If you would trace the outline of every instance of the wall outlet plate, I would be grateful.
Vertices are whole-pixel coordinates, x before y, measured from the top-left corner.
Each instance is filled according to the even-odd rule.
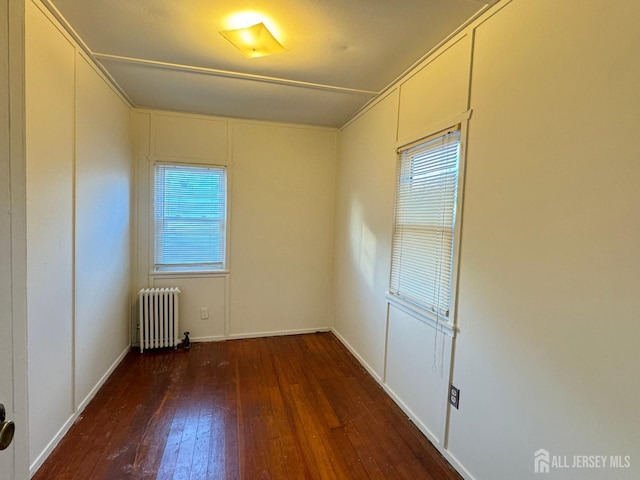
[[[460,389],[459,389],[452,384],[451,384],[449,388],[449,403],[454,407],[459,410],[460,394]]]

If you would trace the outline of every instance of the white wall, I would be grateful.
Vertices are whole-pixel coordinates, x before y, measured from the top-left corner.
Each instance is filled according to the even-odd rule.
[[[396,166],[394,148],[397,130],[398,93],[396,89],[370,109],[341,133],[341,149],[337,172],[335,263],[335,318],[334,329],[353,349],[376,377],[382,378],[384,370],[387,304],[385,300],[390,272],[391,240],[394,210],[395,171]]]
[[[576,471],[573,478],[640,478],[640,428],[636,403],[640,390],[637,367],[640,363],[640,294],[640,224],[637,217],[640,211],[638,122],[640,107],[640,57],[631,45],[640,45],[640,6],[634,1],[599,6],[596,2],[564,1],[516,1],[479,27],[476,32],[471,102],[475,112],[470,126],[459,309],[460,334],[456,350],[455,382],[463,389],[463,408],[452,415],[450,449],[479,478],[535,478],[532,469],[533,452],[542,447],[554,454],[616,454],[633,456],[634,471]],[[492,432],[483,450],[472,440]],[[489,457],[500,455],[502,462],[490,462]]]
[[[73,339],[73,180],[74,158],[74,72],[75,48],[32,3],[28,3],[26,20],[27,196],[27,255],[29,390],[30,462],[33,463],[74,411]]]
[[[236,122],[233,126],[233,179],[231,203],[231,222],[230,335],[242,336],[283,331],[288,332],[327,329],[330,325],[330,291],[332,271],[332,250],[335,182],[336,134],[335,130]]]
[[[443,446],[445,436],[446,400],[452,345],[452,337],[427,323],[386,300],[389,282],[396,168],[396,146],[413,142],[454,124],[467,111],[472,37],[465,31],[429,58],[342,130],[340,139],[341,155],[338,167],[338,176],[335,281],[336,308],[334,329],[343,342],[355,353],[433,443]],[[429,94],[438,89],[438,95]]]
[[[640,432],[635,405],[640,391],[636,366],[640,363],[640,296],[637,289],[640,284],[640,225],[636,220],[640,209],[638,128],[640,60],[633,45],[640,45],[640,7],[631,1],[600,6],[594,2],[516,0],[503,2],[452,40],[342,130],[338,178],[338,213],[336,227],[336,331],[371,369],[431,439],[467,478],[494,480],[537,478],[533,468],[534,452],[542,447],[554,455],[614,455],[631,455],[632,470],[566,469],[549,473],[548,478],[637,478],[640,474]],[[388,274],[392,197],[387,176],[394,176],[393,123],[398,122],[397,139],[408,140],[468,108],[474,110],[468,125],[466,182],[462,228],[456,344],[444,335],[436,339],[436,360],[444,352],[442,381],[432,375],[434,329],[384,304]],[[443,407],[451,359],[451,380],[462,391],[460,411]],[[385,245],[385,255],[370,255],[370,245]],[[400,91],[399,109],[394,111],[393,98]],[[380,187],[379,198],[366,193]]]
[[[77,46],[37,4],[28,1],[26,24],[26,142],[27,164],[27,278],[29,392],[29,437],[32,472],[38,467],[108,373],[128,348],[129,268],[130,229],[129,200],[131,162],[128,107],[83,56]]]
[[[75,211],[75,300],[75,330],[76,406],[90,394],[92,388],[99,382],[105,371],[129,345],[128,308],[130,257],[130,229],[131,151],[129,117],[129,108],[115,93],[85,58],[78,54],[76,65],[76,126]]]
[[[218,340],[227,338],[290,333],[331,328],[331,293],[336,131],[331,129],[161,112],[138,111],[134,114],[137,189],[136,196],[137,225],[135,239],[136,250],[134,293],[146,286],[178,286],[181,290],[181,332],[189,331],[194,341]],[[151,180],[153,162],[157,160],[207,164],[226,165],[228,169],[229,205],[228,271],[215,274],[153,274],[152,269],[152,237]],[[200,320],[200,308],[209,308],[209,319]],[[131,327],[136,336],[136,317]]]

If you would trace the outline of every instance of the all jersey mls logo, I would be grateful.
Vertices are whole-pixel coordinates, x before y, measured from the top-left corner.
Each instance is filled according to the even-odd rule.
[[[550,452],[544,449],[539,449],[534,454],[534,472],[543,474],[558,469],[627,469],[631,467],[631,457],[628,455],[575,455],[571,456],[563,455],[551,455]]]

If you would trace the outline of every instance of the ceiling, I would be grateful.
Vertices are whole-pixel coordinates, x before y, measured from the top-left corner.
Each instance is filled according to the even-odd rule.
[[[140,107],[235,117],[328,126],[339,126],[459,27],[476,15],[494,0],[129,0],[44,0],[47,5],[75,32],[135,106]],[[220,35],[219,31],[264,21],[288,52],[260,58],[246,58]],[[251,13],[250,23],[239,26],[232,15],[240,12]]]

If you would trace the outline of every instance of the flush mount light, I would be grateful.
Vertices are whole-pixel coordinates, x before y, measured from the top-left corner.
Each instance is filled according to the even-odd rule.
[[[223,37],[231,43],[247,57],[250,58],[261,57],[287,51],[271,33],[265,25],[261,22],[249,27],[223,31],[219,32]]]

